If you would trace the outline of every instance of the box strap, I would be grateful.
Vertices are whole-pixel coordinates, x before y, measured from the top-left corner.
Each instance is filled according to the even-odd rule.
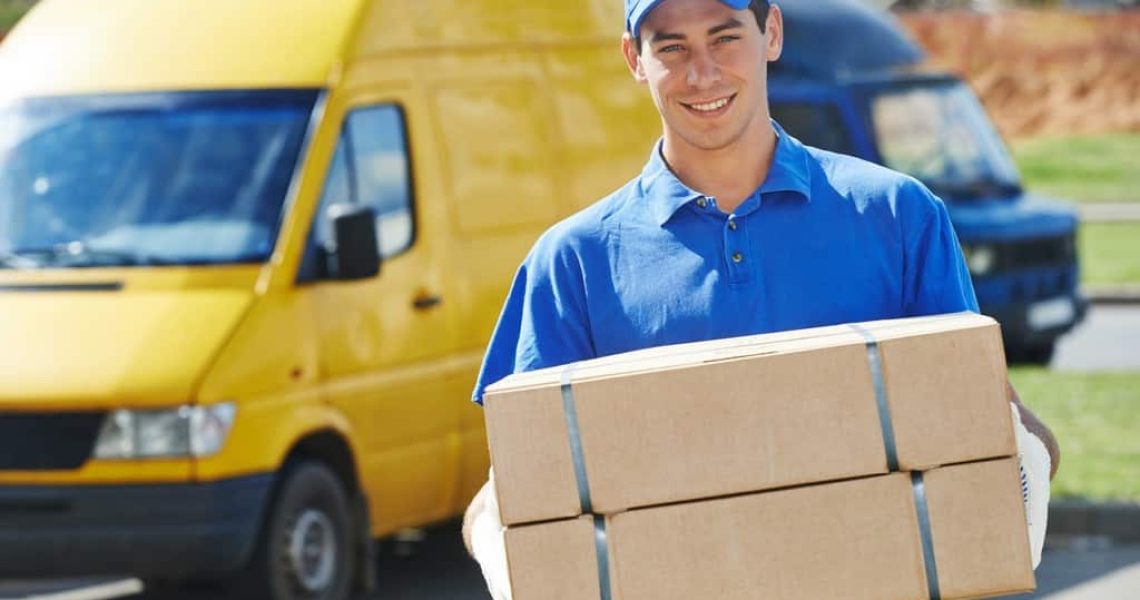
[[[605,517],[601,515],[594,515],[595,533],[595,543],[599,577],[600,595],[601,600],[612,600],[612,591],[610,578],[608,537]]]
[[[571,381],[573,369],[573,365],[567,365],[563,370],[561,376],[561,391],[564,413],[566,419],[572,457],[581,507],[582,512],[587,514],[592,512],[592,505],[587,474],[584,459],[580,429]]]
[[[881,354],[879,344],[872,333],[861,326],[852,324],[850,328],[863,337],[866,343],[868,362],[871,373],[885,449],[889,472],[895,472],[900,471],[896,441],[887,398],[882,366]]]
[[[931,600],[941,600],[941,595],[933,544],[932,532],[923,476],[922,472],[912,472],[911,476],[922,546],[925,571],[928,587],[929,596]]]
[[[572,386],[573,365],[567,365],[563,370],[561,376],[561,390],[564,413],[566,419],[572,457],[582,512],[586,514],[592,513],[592,502],[589,489],[589,483],[584,460],[580,429]],[[610,577],[608,536],[605,517],[601,515],[594,515],[595,545],[599,576],[600,600],[612,600],[612,590]]]

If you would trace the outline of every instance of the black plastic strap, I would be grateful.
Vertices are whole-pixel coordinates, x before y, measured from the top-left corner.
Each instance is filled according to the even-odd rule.
[[[572,457],[582,512],[586,514],[592,513],[592,503],[589,488],[589,483],[583,453],[580,428],[572,386],[573,365],[568,365],[561,373],[561,391],[563,406],[569,437]],[[595,514],[594,519],[596,553],[598,566],[600,593],[601,600],[612,600],[612,590],[610,578],[608,540],[605,517]]]
[[[610,577],[608,540],[605,517],[600,515],[594,515],[595,531],[595,542],[599,576],[600,596],[601,600],[612,600],[612,591]]]
[[[868,361],[871,373],[881,429],[884,442],[888,467],[891,472],[896,472],[900,470],[895,436],[886,394],[879,343],[869,331],[859,325],[851,325],[849,327],[865,339]]]
[[[922,472],[912,472],[911,477],[922,545],[924,564],[930,600],[941,600],[941,595],[934,550],[931,525]]]
[[[571,382],[573,369],[573,365],[567,365],[562,372],[561,379],[561,390],[564,413],[566,419],[572,457],[582,512],[587,514],[592,512],[592,504],[589,487],[589,483],[584,460],[580,429]]]

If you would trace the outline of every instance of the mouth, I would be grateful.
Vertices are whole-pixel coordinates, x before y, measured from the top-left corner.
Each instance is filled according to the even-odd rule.
[[[727,111],[735,100],[737,95],[732,93],[732,95],[704,102],[690,103],[681,102],[680,104],[690,112],[699,116],[706,117],[717,116]]]

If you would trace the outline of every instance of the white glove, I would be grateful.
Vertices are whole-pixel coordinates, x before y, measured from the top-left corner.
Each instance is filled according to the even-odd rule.
[[[479,565],[491,596],[495,600],[512,600],[509,572],[504,537],[504,528],[501,522],[492,472],[486,485],[480,493],[484,496],[484,510],[473,519],[471,531],[471,542],[472,554]]]
[[[1011,407],[1020,463],[1021,485],[1027,518],[1033,569],[1036,569],[1040,563],[1046,534],[1050,488],[1051,458],[1044,444],[1039,438],[1028,431],[1023,424],[1016,404],[1011,403]]]

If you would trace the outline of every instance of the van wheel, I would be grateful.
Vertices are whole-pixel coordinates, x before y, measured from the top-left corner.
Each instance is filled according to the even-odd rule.
[[[349,596],[357,559],[350,507],[343,483],[326,465],[315,461],[304,461],[288,467],[269,512],[258,548],[239,586],[244,597],[268,598],[272,600],[346,600]]]

